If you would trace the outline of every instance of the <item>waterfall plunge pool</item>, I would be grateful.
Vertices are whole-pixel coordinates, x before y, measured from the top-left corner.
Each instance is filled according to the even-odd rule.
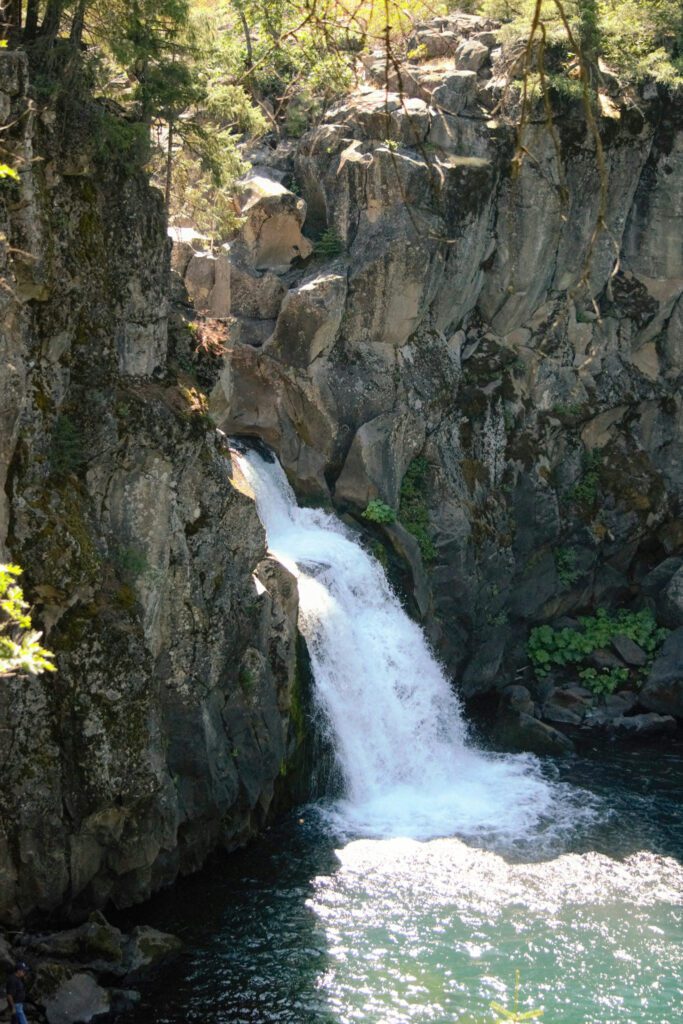
[[[344,781],[344,798],[302,809],[243,852],[221,861],[144,907],[144,921],[177,933],[187,943],[181,958],[148,982],[130,1024],[176,1024],[205,1021],[221,1024],[413,1024],[493,1021],[492,1000],[511,1008],[516,968],[522,976],[520,1010],[543,1009],[545,1024],[671,1024],[683,1018],[683,823],[681,819],[681,751],[612,753],[557,761],[487,754],[471,743],[456,697],[417,625],[404,614],[379,565],[335,518],[316,510],[299,508],[280,468],[251,453],[238,457],[239,468],[255,496],[271,550],[298,578],[301,628],[311,656],[316,695]]]

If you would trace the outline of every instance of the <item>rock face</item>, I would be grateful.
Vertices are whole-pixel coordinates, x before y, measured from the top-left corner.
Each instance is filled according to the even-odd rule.
[[[230,359],[212,397],[213,412],[224,428],[263,437],[277,452],[299,492],[357,515],[373,497],[399,508],[407,471],[419,457],[425,465],[418,488],[419,520],[399,511],[399,519],[419,537],[424,565],[415,567],[415,587],[428,596],[423,617],[433,640],[467,697],[475,698],[511,683],[528,662],[524,646],[530,625],[640,597],[641,602],[665,606],[668,625],[680,625],[680,580],[673,572],[648,592],[639,585],[660,562],[680,560],[683,531],[678,511],[683,495],[681,373],[683,369],[683,125],[680,98],[662,90],[628,98],[627,89],[606,98],[599,128],[605,153],[608,229],[592,243],[600,193],[594,143],[579,104],[558,99],[559,162],[542,113],[532,119],[524,142],[531,154],[514,179],[510,173],[515,130],[494,111],[503,96],[515,100],[493,22],[457,14],[419,28],[401,72],[402,95],[393,79],[385,90],[386,62],[378,55],[367,58],[367,82],[300,140],[293,158],[273,153],[271,174],[296,185],[308,207],[303,232],[338,240],[337,249],[291,265],[278,312],[268,300],[268,329],[252,345],[236,330]]]
[[[199,866],[213,848],[240,845],[265,823],[298,746],[302,713],[296,675],[296,585],[288,573],[266,557],[264,535],[251,500],[231,488],[229,455],[206,415],[196,379],[175,372],[168,330],[168,255],[162,199],[139,174],[90,148],[103,111],[84,107],[78,118],[35,121],[26,108],[26,67],[20,54],[0,52],[0,88],[10,130],[3,136],[21,167],[21,186],[5,186],[0,199],[0,221],[14,252],[3,246],[0,339],[0,552],[25,566],[25,588],[60,667],[56,677],[2,680],[0,695],[0,922],[13,923],[31,913],[57,908],[74,913],[107,903],[130,904]]]

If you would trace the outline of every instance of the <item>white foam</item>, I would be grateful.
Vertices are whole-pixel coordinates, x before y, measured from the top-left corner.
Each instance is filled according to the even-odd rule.
[[[381,565],[360,545],[350,530],[334,517],[318,510],[300,508],[280,466],[252,453],[234,456],[254,493],[259,515],[266,529],[270,552],[297,576],[300,602],[299,625],[311,655],[317,698],[328,722],[346,787],[345,796],[329,811],[335,823],[350,834],[382,837],[405,836],[422,839],[440,836],[520,838],[541,822],[561,817],[560,788],[543,778],[538,761],[530,756],[496,756],[481,752],[468,742],[466,725],[452,687],[419,626],[407,616],[388,583]]]

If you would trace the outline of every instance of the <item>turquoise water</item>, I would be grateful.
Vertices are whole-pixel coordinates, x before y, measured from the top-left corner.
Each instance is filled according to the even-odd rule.
[[[359,1021],[380,1024],[458,1021],[469,1024],[495,1021],[491,1001],[511,1007],[516,967],[521,971],[520,1009],[544,1008],[543,1024],[673,1024],[683,1019],[683,879],[682,754],[680,750],[662,754],[658,750],[600,753],[542,766],[547,777],[568,785],[594,811],[562,835],[539,828],[506,848],[456,837],[429,840],[356,838],[333,831],[324,808],[304,808],[243,852],[217,860],[205,872],[157,898],[137,914],[140,920],[178,933],[186,943],[183,954],[148,981],[130,1024],[176,1024],[205,1021],[227,1024],[344,1024]]]

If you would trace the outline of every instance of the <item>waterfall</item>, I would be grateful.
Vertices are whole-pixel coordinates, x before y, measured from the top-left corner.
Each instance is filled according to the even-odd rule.
[[[537,759],[527,755],[498,755],[481,752],[468,740],[467,727],[452,687],[419,626],[408,617],[386,579],[382,566],[363,548],[351,530],[331,514],[298,506],[281,466],[251,451],[232,455],[252,491],[266,532],[270,552],[297,577],[300,603],[299,626],[309,649],[315,682],[315,696],[327,722],[345,785],[344,795],[328,812],[336,824],[355,835],[425,838],[451,835],[486,840],[521,837],[557,815],[558,787],[543,778]]]

